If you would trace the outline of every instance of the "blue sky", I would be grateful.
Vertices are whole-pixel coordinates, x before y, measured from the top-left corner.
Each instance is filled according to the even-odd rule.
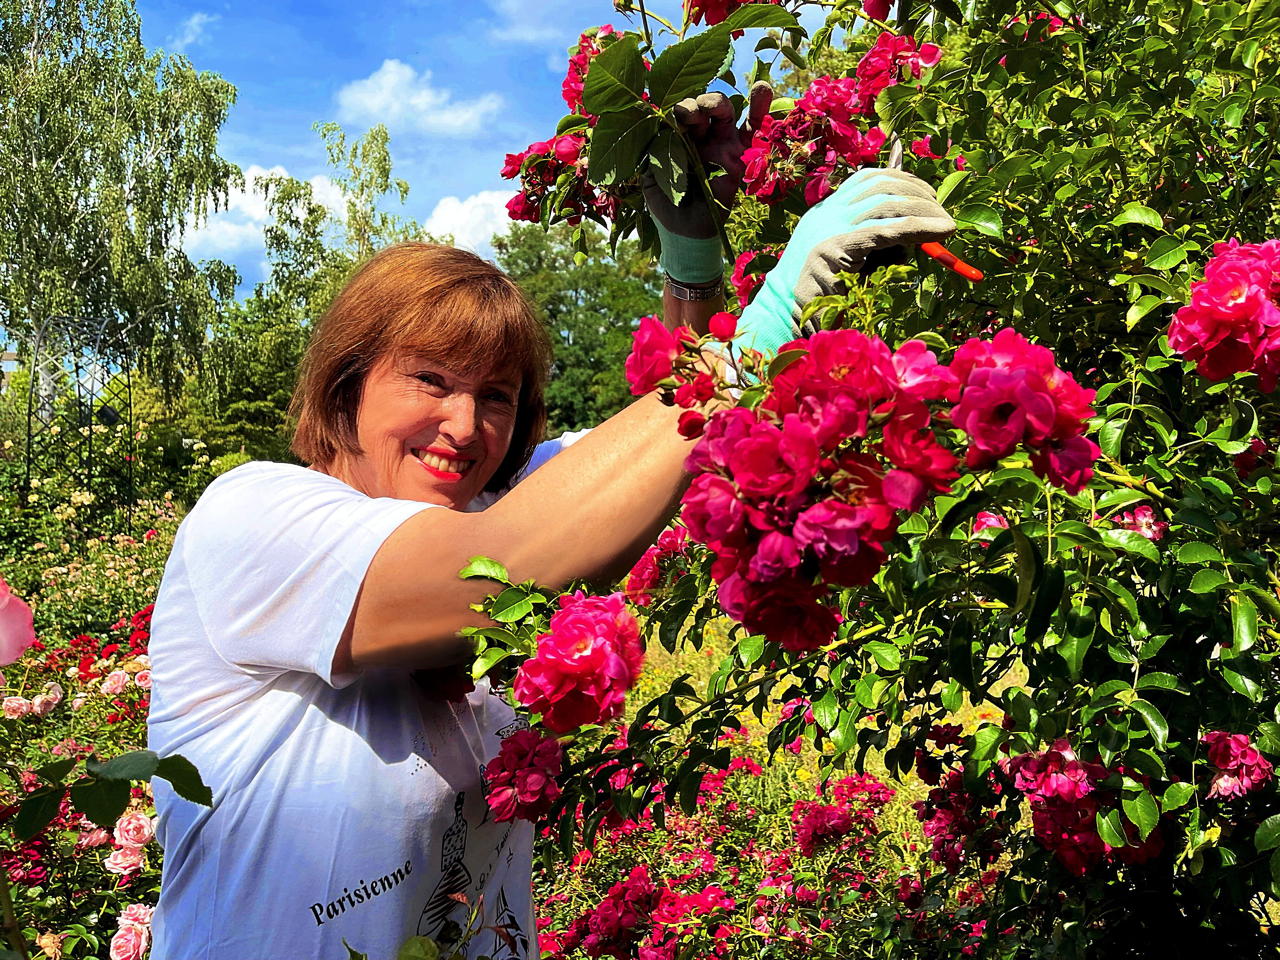
[[[570,46],[583,28],[608,22],[622,28],[627,22],[607,0],[406,0],[396,3],[340,4],[327,0],[194,1],[138,0],[146,44],[185,54],[197,68],[217,72],[238,88],[238,99],[221,134],[222,154],[251,175],[278,167],[301,179],[313,179],[321,195],[337,199],[326,179],[326,156],[312,123],[336,119],[353,136],[382,121],[389,127],[396,174],[408,180],[411,189],[405,211],[436,233],[452,232],[461,244],[486,253],[488,237],[507,223],[502,206],[513,190],[498,174],[504,154],[550,135],[565,108],[559,92]],[[234,195],[230,211],[217,215],[187,241],[194,257],[218,257],[236,265],[249,285],[262,277],[261,228],[266,215],[260,198],[249,193]],[[653,0],[648,7],[667,16],[678,16],[679,0]]]

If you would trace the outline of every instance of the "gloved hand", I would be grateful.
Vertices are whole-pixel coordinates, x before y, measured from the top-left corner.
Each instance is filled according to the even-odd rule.
[[[672,204],[650,172],[642,177],[643,194],[661,241],[660,267],[675,280],[691,284],[709,283],[723,277],[724,259],[717,222],[726,215],[742,183],[745,166],[742,156],[769,110],[773,94],[768,82],[760,81],[753,85],[749,93],[747,121],[739,128],[732,102],[722,93],[707,93],[680,101],[673,109],[674,117],[696,149],[704,168],[724,170],[722,175],[711,178],[710,185],[719,210],[713,210],[699,186],[691,178],[688,190],[678,206]]]
[[[778,264],[769,271],[762,286],[739,320],[740,345],[764,352],[776,352],[783,343],[817,331],[800,327],[804,307],[812,298],[837,293],[836,273],[858,271],[872,252],[897,246],[942,240],[955,232],[956,224],[937,201],[935,191],[919,178],[899,170],[864,167],[802,216]]]

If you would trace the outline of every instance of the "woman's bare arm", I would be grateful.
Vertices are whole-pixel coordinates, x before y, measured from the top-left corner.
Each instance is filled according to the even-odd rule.
[[[467,658],[470,645],[456,634],[465,625],[484,625],[488,621],[469,607],[494,589],[491,581],[461,581],[457,574],[472,556],[483,555],[502,561],[515,581],[530,579],[556,589],[577,578],[612,580],[622,575],[656,537],[675,510],[688,479],[683,466],[692,445],[675,431],[681,409],[664,406],[654,394],[632,404],[546,463],[487,510],[475,514],[435,508],[417,514],[398,528],[378,551],[367,572],[334,666],[340,672],[353,666],[392,665],[431,667],[460,662]],[[696,314],[678,322],[699,321]]]

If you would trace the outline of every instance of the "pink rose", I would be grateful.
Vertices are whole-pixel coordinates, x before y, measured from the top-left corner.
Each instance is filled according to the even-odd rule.
[[[145,668],[134,675],[134,682],[140,689],[150,689],[152,684],[151,671]]]
[[[47,716],[57,706],[58,700],[43,694],[35,697],[31,703],[31,711],[34,716],[41,717]]]
[[[136,903],[126,906],[119,916],[119,922],[125,922],[146,925],[151,923],[154,911],[153,907],[140,903]]]
[[[1212,731],[1201,738],[1208,746],[1208,762],[1218,769],[1212,780],[1208,796],[1213,797],[1231,798],[1242,796],[1257,789],[1273,777],[1273,768],[1244,734],[1231,734],[1224,731]]]
[[[657,388],[659,382],[672,376],[674,361],[682,349],[680,341],[696,342],[697,338],[685,326],[669,331],[656,316],[646,316],[641,319],[633,337],[632,351],[625,362],[625,372],[633,394],[643,395]]]
[[[33,708],[32,702],[24,697],[14,696],[5,697],[1,706],[4,717],[11,720],[20,718],[32,712]]]
[[[110,960],[140,960],[148,949],[150,940],[150,926],[129,922],[121,924],[118,930],[111,939],[109,952]]]
[[[986,511],[979,511],[976,515],[973,524],[973,534],[976,536],[984,531],[991,529],[1008,529],[1010,523],[1002,516]]]
[[[138,812],[132,812],[124,815],[117,820],[114,831],[114,837],[115,843],[123,847],[143,847],[154,838],[154,825],[152,819],[146,815]]]
[[[561,769],[562,750],[558,740],[530,729],[517,732],[503,740],[499,753],[485,768],[485,778],[488,789],[486,799],[498,822],[522,819],[535,822],[551,808],[561,791],[555,780]]]
[[[82,831],[78,836],[75,843],[75,848],[80,850],[98,847],[111,842],[111,834],[105,829],[98,827]]]
[[[1137,506],[1132,512],[1121,513],[1115,520],[1123,528],[1136,532],[1151,541],[1158,541],[1162,539],[1169,525],[1168,523],[1157,519],[1151,506],[1147,505]]]
[[[722,342],[730,342],[736,334],[737,322],[738,318],[734,314],[722,311],[713,315],[708,322],[710,334],[716,339]]]
[[[32,614],[27,604],[13,594],[5,581],[0,577],[0,666],[15,662],[35,639]]]
[[[891,6],[891,0],[864,0],[863,8],[868,18],[882,21],[887,19]]]
[[[82,696],[73,698],[68,708],[74,713],[78,712],[83,708],[87,701],[85,697]]]
[[[104,869],[108,872],[125,876],[141,871],[143,867],[144,855],[142,847],[122,846],[113,850],[111,854],[103,861]]]
[[[124,692],[127,687],[129,680],[129,676],[124,670],[114,670],[102,681],[101,688],[102,693],[109,696],[116,696]]]

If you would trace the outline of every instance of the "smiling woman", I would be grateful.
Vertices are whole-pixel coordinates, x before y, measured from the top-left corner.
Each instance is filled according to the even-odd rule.
[[[530,899],[531,825],[493,822],[484,799],[481,768],[518,726],[510,706],[483,681],[471,690],[460,627],[482,622],[472,607],[485,588],[456,574],[475,553],[497,557],[518,574],[552,586],[628,567],[662,527],[682,489],[688,443],[675,432],[677,412],[647,397],[591,433],[543,441],[549,340],[520,289],[493,265],[454,248],[411,242],[381,251],[354,275],[314,330],[295,395],[295,451],[309,467],[255,461],[230,471],[211,484],[180,528],[157,599],[152,636],[153,679],[149,745],[164,754],[180,751],[194,761],[214,790],[213,810],[198,809],[157,783],[158,834],[167,851],[152,959],[342,957],[344,940],[373,956],[390,956],[412,934],[448,942],[468,920],[468,905],[483,905],[480,921],[492,930],[468,944],[469,955],[524,960],[534,940]],[[674,322],[700,322],[717,304],[675,308]],[[453,681],[449,699],[422,681],[424,667]]]
[[[292,409],[298,423],[292,449],[302,460],[343,479],[369,496],[396,496],[463,509],[479,492],[503,490],[529,460],[546,424],[544,393],[550,358],[550,342],[518,285],[491,264],[456,248],[410,242],[385,249],[361,268],[346,285],[324,317],[307,351]],[[422,498],[424,468],[440,484],[431,486],[437,496]],[[465,461],[462,471],[416,455],[425,452],[448,461]],[[432,434],[443,426],[447,432],[433,444]]]

